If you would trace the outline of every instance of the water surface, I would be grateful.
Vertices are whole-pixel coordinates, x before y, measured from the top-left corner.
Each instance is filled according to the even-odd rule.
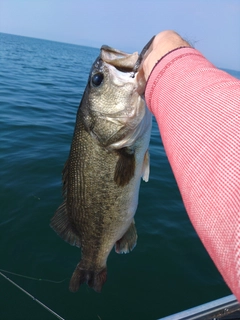
[[[1,215],[0,220],[0,269],[39,279],[49,279],[55,281],[66,280],[60,283],[54,283],[24,278],[8,274],[11,279],[35,297],[66,319],[112,320],[133,319],[155,319],[231,294],[199,240],[189,221],[162,145],[157,126],[154,120],[150,147],[151,161],[150,181],[141,185],[139,206],[136,215],[136,224],[139,237],[137,247],[128,255],[117,255],[113,250],[108,259],[108,279],[101,294],[96,293],[84,284],[76,295],[68,291],[69,279],[80,257],[80,249],[71,246],[58,237],[49,226],[50,219],[61,202],[61,172],[68,155],[74,127],[76,113],[88,76],[91,65],[99,53],[98,49],[29,38],[4,34],[0,34],[0,164],[1,171],[0,198]],[[55,319],[55,317],[2,277],[0,277],[1,294],[0,305],[0,318],[5,320],[16,319]],[[239,72],[227,70],[239,78]]]

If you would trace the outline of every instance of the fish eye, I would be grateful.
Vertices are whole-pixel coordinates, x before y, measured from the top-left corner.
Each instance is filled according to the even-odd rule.
[[[97,73],[93,75],[91,80],[93,85],[93,86],[97,87],[100,86],[104,78],[104,77],[103,73]]]

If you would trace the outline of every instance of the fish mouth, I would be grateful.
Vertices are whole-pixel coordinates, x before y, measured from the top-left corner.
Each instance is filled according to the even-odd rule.
[[[120,71],[125,72],[131,72],[131,77],[134,78],[136,73],[138,72],[144,58],[146,56],[149,49],[155,37],[154,35],[147,44],[146,44],[139,55],[136,51],[132,54],[128,54],[122,51],[118,50],[104,44],[101,48],[100,58],[105,62],[113,66]]]
[[[105,67],[110,70],[114,75],[113,79],[119,79],[121,84],[121,82],[125,83],[126,79],[132,77],[134,67],[139,57],[137,52],[130,54],[121,51],[105,45],[104,44],[101,48],[100,54],[95,61],[93,65],[91,70],[90,75],[93,75],[97,73],[103,73],[106,71]]]
[[[137,61],[138,61],[139,56],[137,52],[135,52],[132,54],[128,54],[119,50],[113,48],[106,45],[103,45],[101,48],[100,59],[105,62],[114,67],[118,70],[125,73],[125,72],[128,73],[133,71]]]

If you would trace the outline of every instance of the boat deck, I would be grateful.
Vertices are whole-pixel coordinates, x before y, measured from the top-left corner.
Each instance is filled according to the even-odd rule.
[[[193,308],[160,319],[158,320],[219,320],[240,320],[240,305],[235,296],[231,295]]]
[[[219,319],[224,320],[231,320],[229,319],[234,320],[240,320],[240,310],[236,311],[225,316],[224,316],[217,318],[212,318],[215,320]]]

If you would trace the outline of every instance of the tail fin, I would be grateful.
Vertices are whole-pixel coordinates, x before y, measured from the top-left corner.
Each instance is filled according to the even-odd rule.
[[[80,262],[73,273],[69,286],[69,290],[73,292],[77,292],[81,284],[86,283],[87,283],[89,287],[93,288],[96,292],[101,292],[102,287],[105,282],[106,282],[107,278],[107,269],[106,267],[99,271],[83,269]]]

